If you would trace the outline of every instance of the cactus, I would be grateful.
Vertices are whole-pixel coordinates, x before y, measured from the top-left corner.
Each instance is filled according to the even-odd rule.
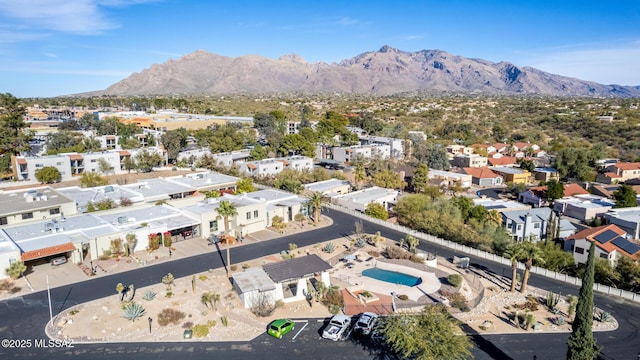
[[[124,307],[123,312],[123,317],[129,320],[133,321],[138,318],[143,316],[144,315],[146,311],[141,305],[134,303],[129,303]]]
[[[156,295],[156,293],[152,290],[148,290],[144,293],[143,298],[145,300],[150,301],[154,299]]]
[[[196,291],[196,276],[195,273],[192,277],[192,290],[194,294]]]
[[[334,244],[332,243],[327,243],[322,249],[322,251],[329,253],[333,253],[334,252],[336,248]]]
[[[545,304],[550,311],[552,311],[557,308],[557,304],[558,304],[560,299],[560,295],[550,292],[546,294]]]
[[[358,248],[362,248],[365,247],[366,243],[365,239],[361,238],[357,240],[354,245]]]
[[[122,301],[123,301],[124,293],[123,293],[125,288],[123,284],[122,283],[118,283],[116,287],[116,292],[117,292],[119,296],[119,300]]]
[[[169,289],[172,284],[173,284],[174,280],[174,276],[170,273],[169,273],[162,278],[162,283],[166,285]]]

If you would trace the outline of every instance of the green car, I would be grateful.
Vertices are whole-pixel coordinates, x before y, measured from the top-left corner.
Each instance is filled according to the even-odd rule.
[[[286,334],[291,331],[295,329],[295,322],[289,319],[277,319],[270,324],[268,328],[268,334],[277,338],[280,339]]]

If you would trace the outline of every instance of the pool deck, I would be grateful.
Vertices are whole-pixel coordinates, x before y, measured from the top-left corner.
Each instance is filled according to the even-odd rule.
[[[415,269],[407,268],[393,264],[380,262],[373,259],[369,261],[361,261],[341,262],[334,266],[334,272],[330,275],[353,285],[359,286],[365,290],[381,294],[390,294],[393,292],[399,295],[403,294],[408,296],[410,300],[416,301],[423,296],[436,293],[440,288],[440,282],[435,273],[427,272]],[[362,275],[362,271],[371,268],[376,267],[376,265],[385,270],[407,273],[408,275],[417,276],[422,279],[422,284],[411,287],[403,285],[390,283],[378,280]],[[358,258],[367,258],[366,254]]]

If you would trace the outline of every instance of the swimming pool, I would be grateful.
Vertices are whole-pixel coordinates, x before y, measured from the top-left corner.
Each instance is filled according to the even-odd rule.
[[[397,284],[405,285],[410,287],[418,285],[422,283],[422,279],[418,277],[413,276],[402,273],[391,271],[386,270],[378,268],[371,268],[363,271],[362,275],[378,280],[390,283]]]

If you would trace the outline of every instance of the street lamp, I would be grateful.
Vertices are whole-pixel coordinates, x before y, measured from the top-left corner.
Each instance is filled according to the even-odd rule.
[[[95,273],[95,269],[93,265],[93,261],[91,259],[90,261],[90,266],[92,273]]]

